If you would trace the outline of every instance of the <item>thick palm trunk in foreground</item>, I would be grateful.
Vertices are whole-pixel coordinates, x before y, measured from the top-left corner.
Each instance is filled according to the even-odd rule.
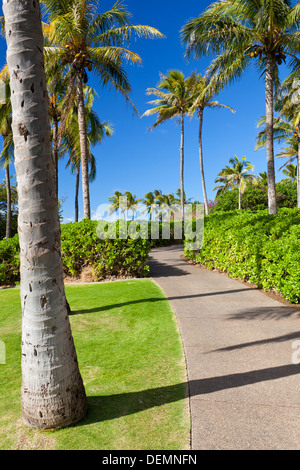
[[[64,427],[78,421],[84,417],[86,410],[86,396],[79,370],[66,305],[60,247],[60,232],[56,191],[56,175],[51,143],[51,138],[48,113],[48,98],[45,79],[40,8],[37,0],[6,0],[3,6],[8,49],[7,56],[10,78],[16,172],[17,176],[19,203],[19,226],[21,271],[22,333],[22,409],[25,422],[30,426],[43,429]]]
[[[267,162],[268,186],[268,198],[269,214],[277,214],[276,192],[275,179],[274,151],[273,142],[273,107],[274,69],[274,64],[272,55],[270,53],[267,55],[266,74],[266,140]]]

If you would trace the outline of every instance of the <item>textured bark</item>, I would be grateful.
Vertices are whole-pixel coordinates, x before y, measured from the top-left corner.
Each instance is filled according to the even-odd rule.
[[[83,204],[84,214],[84,218],[90,218],[90,205],[89,182],[88,153],[88,149],[87,134],[86,125],[85,110],[83,89],[82,80],[82,74],[78,71],[76,82],[77,95],[78,111],[78,121],[80,141],[80,154],[81,158],[82,178]]]
[[[203,110],[202,108],[199,112],[199,149],[200,169],[202,186],[203,194],[205,209],[205,214],[208,215],[209,213],[208,201],[207,196],[205,178],[204,170],[203,155],[202,138],[203,118]]]
[[[80,174],[80,164],[78,164],[76,168],[76,178],[75,197],[75,222],[78,222],[79,215],[79,211],[78,198],[79,192]]]
[[[12,123],[15,153],[15,166],[17,178],[19,203],[19,213],[18,228],[20,241],[22,324],[22,387],[21,398],[24,421],[30,426],[44,429],[64,427],[74,423],[83,418],[86,412],[86,396],[79,369],[69,321],[64,286],[61,256],[55,164],[53,159],[48,111],[48,98],[44,68],[43,45],[39,0],[10,0],[4,2],[3,9],[5,18],[6,38],[8,47],[7,56],[10,78],[12,113]]]
[[[267,54],[266,75],[266,121],[266,140],[267,162],[268,186],[268,198],[269,214],[277,214],[276,192],[275,179],[274,149],[273,144],[273,99],[274,77],[274,61],[273,57],[271,53]]]
[[[5,168],[5,178],[6,184],[7,204],[6,225],[6,239],[9,239],[11,236],[11,221],[12,217],[11,208],[11,189],[10,180],[9,165],[8,162]]]
[[[297,161],[297,208],[300,208],[300,138],[298,135],[298,144]]]
[[[55,164],[56,180],[56,195],[58,199],[58,122],[56,118],[54,118],[53,129],[53,156]]]
[[[181,120],[181,136],[180,157],[180,179],[181,199],[181,212],[182,220],[184,220],[184,117],[182,113]]]

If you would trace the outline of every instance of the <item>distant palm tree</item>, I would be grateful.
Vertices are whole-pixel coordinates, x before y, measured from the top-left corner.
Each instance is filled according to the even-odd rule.
[[[278,67],[289,55],[291,59],[291,65],[299,64],[293,55],[299,51],[299,29],[300,14],[299,1],[293,7],[289,0],[220,0],[213,3],[197,18],[191,18],[182,29],[182,39],[186,43],[188,56],[194,53],[197,58],[213,53],[217,55],[209,68],[209,77],[220,83],[230,82],[239,77],[254,58],[260,74],[264,71],[265,77],[266,121],[267,126],[266,143],[268,182],[268,201],[270,214],[277,214],[273,136],[273,113],[274,85],[278,84]]]
[[[123,194],[119,191],[115,191],[114,195],[112,196],[108,199],[111,204],[109,208],[109,211],[110,215],[118,211],[121,208],[120,201],[121,203],[120,198],[124,197],[123,196]]]
[[[289,163],[291,164],[286,165],[286,167],[282,172],[286,177],[287,175],[287,181],[292,181],[295,183],[297,183],[297,166],[293,165],[295,164]]]
[[[132,211],[132,220],[134,220],[138,207],[139,203],[143,200],[138,198],[137,198],[135,194],[133,194],[129,191],[125,191],[124,195],[127,199],[127,209]]]
[[[157,208],[156,201],[156,197],[154,193],[155,192],[149,192],[145,194],[143,199],[141,200],[142,202],[146,207],[145,211],[143,212],[147,212],[150,221],[152,220],[152,216],[156,214],[155,213]]]
[[[142,62],[140,56],[126,48],[130,43],[131,36],[151,38],[164,37],[158,30],[149,26],[139,25],[132,25],[130,21],[130,14],[122,3],[116,2],[110,10],[101,14],[97,12],[96,3],[92,0],[44,0],[43,4],[47,8],[50,24],[44,26],[44,34],[48,42],[45,51],[46,59],[53,65],[53,69],[65,69],[71,73],[71,82],[76,90],[78,109],[78,117],[82,174],[82,184],[84,207],[84,218],[90,218],[90,206],[87,135],[85,117],[85,104],[83,86],[88,80],[88,72],[94,72],[105,87],[109,83],[112,87],[121,92],[127,101],[131,102],[129,98],[131,87],[123,66],[124,61],[129,61],[134,64]]]
[[[217,86],[205,76],[193,72],[188,79],[188,86],[191,97],[191,102],[189,112],[193,116],[196,112],[196,115],[199,120],[199,132],[198,139],[199,147],[200,169],[204,202],[205,210],[205,214],[208,215],[209,209],[206,187],[204,170],[202,137],[204,108],[224,108],[235,112],[231,107],[221,104],[217,101],[213,101],[221,86]]]
[[[146,111],[142,116],[150,116],[154,114],[158,115],[156,123],[149,129],[154,128],[170,119],[176,118],[180,118],[181,132],[180,157],[180,187],[182,192],[181,209],[182,218],[184,218],[184,203],[183,199],[184,189],[184,117],[188,111],[190,100],[187,81],[183,73],[176,70],[172,70],[166,75],[161,75],[161,79],[156,88],[147,88],[147,95],[156,95],[158,99],[150,102],[153,106],[153,108]]]
[[[213,190],[218,190],[217,195],[218,195],[227,190],[232,189],[238,187],[239,195],[238,209],[241,210],[241,196],[245,191],[247,182],[257,183],[257,177],[254,175],[249,173],[249,171],[253,171],[254,167],[248,160],[247,162],[245,156],[239,160],[236,155],[234,158],[229,160],[231,166],[227,166],[223,169],[221,171],[215,181],[217,183],[221,183],[221,186],[216,186]]]

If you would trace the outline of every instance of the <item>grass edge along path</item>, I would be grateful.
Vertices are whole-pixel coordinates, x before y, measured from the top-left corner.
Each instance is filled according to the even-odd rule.
[[[70,319],[81,372],[85,385],[89,407],[86,419],[73,427],[52,431],[41,431],[30,429],[23,424],[20,405],[21,369],[20,365],[21,315],[19,288],[0,290],[0,338],[6,345],[6,364],[0,364],[0,450],[6,449],[127,450],[187,450],[190,445],[190,420],[185,358],[177,321],[173,311],[162,290],[151,279],[141,280],[129,280],[91,285],[66,285],[66,292],[73,314]]]

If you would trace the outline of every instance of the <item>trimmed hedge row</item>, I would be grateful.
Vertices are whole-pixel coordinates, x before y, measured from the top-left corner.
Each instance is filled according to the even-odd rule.
[[[246,211],[215,212],[205,218],[205,235],[203,247],[197,252],[185,250],[186,257],[211,269],[216,268],[226,273],[231,277],[250,282],[267,291],[272,289],[281,294],[283,298],[293,303],[300,303],[300,209],[285,209],[278,210],[278,216],[269,215],[267,210],[254,212]]]
[[[86,219],[78,223],[74,223],[66,224],[61,226],[61,245],[63,266],[65,276],[79,278],[85,268],[89,268],[93,279],[96,281],[111,277],[144,277],[148,275],[149,269],[147,265],[151,244],[149,240],[141,239],[117,239],[113,240],[109,239],[101,240],[96,234],[97,222]],[[0,241],[0,285],[13,285],[20,280],[19,239],[17,234],[12,239]]]

